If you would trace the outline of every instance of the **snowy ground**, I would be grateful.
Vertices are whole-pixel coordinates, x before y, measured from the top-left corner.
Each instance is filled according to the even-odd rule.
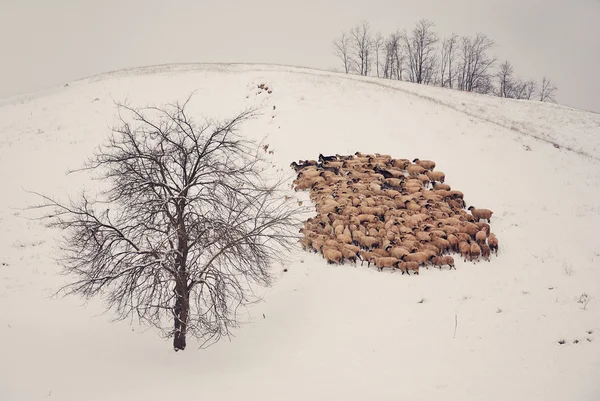
[[[600,115],[554,105],[499,99],[415,85],[296,68],[248,65],[178,65],[129,70],[90,78],[35,94],[0,100],[0,358],[0,400],[162,400],[166,399],[347,400],[598,400],[600,394],[600,245],[596,231],[600,223]],[[81,308],[81,299],[51,299],[47,296],[65,281],[51,257],[58,232],[48,230],[19,209],[36,202],[23,188],[65,198],[90,183],[84,175],[65,176],[66,169],[78,167],[104,138],[115,121],[114,101],[130,100],[136,106],[184,100],[193,89],[198,91],[190,106],[201,116],[225,118],[247,107],[261,107],[264,115],[244,126],[246,134],[257,137],[267,135],[277,168],[286,170],[292,160],[314,158],[320,153],[381,152],[400,158],[434,159],[452,187],[465,192],[467,204],[495,210],[492,226],[500,241],[501,253],[489,263],[458,263],[456,271],[428,269],[413,277],[350,266],[327,266],[321,257],[298,251],[287,273],[282,272],[274,287],[264,291],[265,301],[251,309],[246,323],[232,338],[200,352],[192,346],[177,355],[155,332],[125,322],[110,323],[98,299]],[[274,89],[272,94],[257,94],[256,85],[263,82]],[[586,293],[587,303],[577,302]]]

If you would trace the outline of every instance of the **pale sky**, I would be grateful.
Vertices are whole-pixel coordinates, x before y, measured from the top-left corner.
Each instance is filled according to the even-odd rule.
[[[600,0],[424,0],[420,1],[382,0],[251,0],[9,0],[0,0],[0,97],[22,93],[113,70],[146,65],[185,62],[235,62],[287,64],[328,69],[341,67],[333,55],[331,43],[335,36],[364,19],[384,34],[403,28],[410,29],[419,18],[435,21],[437,32],[442,36],[454,31],[459,34],[485,33],[496,41],[495,56],[512,62],[516,72],[524,78],[540,79],[545,74],[559,87],[557,101],[570,106],[600,112]]]

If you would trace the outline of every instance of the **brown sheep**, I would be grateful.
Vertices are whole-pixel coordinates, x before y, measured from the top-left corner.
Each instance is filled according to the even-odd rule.
[[[461,191],[455,190],[450,190],[450,197],[454,198],[455,199],[464,199],[464,195]]]
[[[339,249],[340,245],[336,240],[331,239],[324,241],[324,248],[330,248]]]
[[[396,268],[399,261],[397,258],[393,257],[380,257],[375,259],[375,264],[379,271],[382,271],[384,267],[395,269]]]
[[[354,253],[358,253],[360,250],[361,249],[357,246],[348,244],[343,244],[343,248],[348,249],[354,252]]]
[[[473,261],[473,259],[478,260],[479,257],[481,253],[481,249],[479,245],[475,242],[472,242],[470,246],[470,261]]]
[[[390,254],[384,249],[378,248],[374,248],[376,249],[372,249],[371,252],[374,253],[378,254],[381,257],[390,257]]]
[[[375,253],[362,250],[357,254],[360,256],[361,260],[361,267],[366,260],[368,262],[368,266],[369,268],[371,263],[374,263],[375,259],[381,257],[381,256]]]
[[[482,231],[477,232],[475,238],[477,242],[477,243],[481,244],[485,243],[487,239],[487,235],[485,231],[482,230]]]
[[[345,259],[355,264],[356,264],[357,260],[357,252],[345,247],[341,247],[340,251]]]
[[[459,244],[459,250],[465,262],[468,260],[466,259],[470,259],[470,251],[471,247],[469,243],[465,241],[461,241]]]
[[[419,174],[418,176],[417,174],[417,179],[426,187],[429,185],[430,181],[429,177],[427,175],[423,174]]]
[[[455,270],[454,260],[452,256],[437,256],[432,259],[433,265],[440,268],[441,269],[443,265],[448,265],[451,269],[454,268]]]
[[[459,240],[457,236],[453,234],[449,234],[447,238],[447,240],[450,244],[451,249],[456,252],[460,251],[459,250],[459,246],[458,248],[459,242]]]
[[[489,235],[490,231],[490,226],[488,223],[482,222],[477,222],[476,224],[479,228],[481,230],[486,232],[486,235]]]
[[[424,265],[435,255],[431,255],[425,252],[416,252],[404,256],[402,259],[407,262],[416,262],[420,264],[420,265]]]
[[[490,233],[488,239],[488,243],[491,251],[494,251],[497,256],[498,248],[498,240],[494,233]]]
[[[315,253],[320,252],[321,252],[322,247],[324,246],[325,241],[318,239],[316,239],[312,241],[312,247]]]
[[[451,189],[450,185],[444,184],[439,182],[435,182],[433,185],[433,189],[438,190],[442,190],[451,191]]]
[[[439,182],[444,183],[445,179],[445,175],[443,172],[439,171],[427,171],[426,174],[428,177],[432,182],[436,181]]]
[[[410,253],[407,249],[400,247],[391,247],[391,246],[386,249],[389,252],[390,256],[396,257],[396,258],[400,259],[404,256],[410,254]]]
[[[478,232],[480,231],[478,226],[474,224],[475,223],[466,222],[460,227],[460,231],[467,234],[471,237],[475,237]]]
[[[332,248],[324,248],[323,253],[323,255],[329,264],[340,264],[343,258],[343,256],[341,252],[336,249]]]
[[[372,264],[378,258],[396,258],[395,267],[403,266],[403,273],[410,271],[408,264],[418,267],[432,262],[438,267],[445,259],[441,256],[453,251],[459,251],[464,258],[475,261],[482,256],[489,261],[489,254],[497,251],[497,238],[490,234],[489,222],[492,214],[490,210],[473,208],[465,209],[464,194],[443,183],[446,174],[434,170],[436,164],[429,160],[392,159],[389,155],[357,153],[353,155],[319,156],[318,161],[301,160],[290,165],[297,173],[292,189],[309,191],[309,197],[315,206],[318,215],[307,220],[300,232],[302,236],[299,242],[304,249],[329,255],[328,263],[356,262],[357,258]],[[340,260],[338,254],[333,255],[334,250],[342,254]]]
[[[491,210],[487,209],[480,209],[473,207],[475,206],[470,206],[468,209],[477,220],[478,221],[482,219],[484,219],[488,221],[488,223],[491,222],[491,217],[493,213]]]
[[[351,236],[349,235],[343,234],[341,234],[337,236],[337,241],[341,243],[349,244],[353,243],[353,240]]]
[[[406,167],[406,171],[412,176],[417,176],[417,175],[425,173],[427,170],[421,166],[420,166],[417,164],[411,164]]]
[[[432,239],[432,244],[436,246],[440,249],[441,253],[443,253],[451,248],[451,245],[449,241],[445,239],[439,237]]]
[[[421,160],[417,158],[416,157],[413,161],[413,163],[415,163],[426,169],[430,170],[434,170],[435,166],[436,168],[436,164],[434,161],[428,160]]]
[[[456,235],[460,241],[468,242],[471,240],[471,236],[469,234],[462,232],[457,232]]]
[[[418,275],[419,273],[419,268],[420,264],[418,262],[410,261],[408,262],[400,262],[398,263],[398,267],[402,272],[402,274],[406,273],[409,274],[409,271],[413,271],[413,273]]]
[[[487,244],[483,243],[485,244],[481,244],[481,253],[484,260],[490,261],[490,252],[491,254],[490,248]]]

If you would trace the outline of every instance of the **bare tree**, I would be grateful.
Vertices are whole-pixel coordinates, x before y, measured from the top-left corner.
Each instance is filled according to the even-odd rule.
[[[384,48],[385,55],[384,56],[384,65],[383,72],[384,78],[402,80],[403,78],[404,55],[401,43],[401,35],[397,32],[389,35],[389,36],[385,43]]]
[[[353,62],[350,54],[351,50],[350,43],[350,36],[343,30],[339,38],[335,39],[333,43],[334,51],[335,55],[342,61],[344,67],[345,73],[349,73],[351,66]]]
[[[371,54],[373,45],[373,41],[371,37],[370,26],[368,22],[364,21],[362,23],[351,29],[350,33],[351,39],[351,45],[354,51],[354,60],[357,72],[361,75],[367,76],[369,73],[372,60],[372,55]]]
[[[545,102],[555,102],[555,92],[557,91],[557,87],[553,84],[549,78],[543,77],[540,87],[539,92],[538,91],[540,101]]]
[[[524,86],[523,99],[531,100],[534,97],[537,90],[537,84],[534,80],[529,80],[523,83]]]
[[[384,46],[385,41],[381,33],[377,33],[372,43],[373,43],[373,49],[375,52],[375,57],[376,73],[377,77],[381,77],[380,67],[382,67],[381,58],[382,53]]]
[[[237,128],[252,116],[252,112],[244,112],[227,122],[197,125],[185,110],[189,100],[182,104],[136,109],[124,104],[118,104],[120,121],[109,140],[81,170],[101,173],[99,179],[107,182],[109,187],[94,199],[83,193],[79,200],[64,205],[44,195],[45,203],[36,207],[52,211],[44,215],[50,226],[66,230],[60,263],[74,280],[60,290],[65,294],[77,294],[88,298],[100,295],[107,301],[107,310],[116,310],[117,319],[133,317],[159,328],[164,334],[172,336],[175,351],[186,349],[186,335],[192,335],[207,344],[230,334],[230,329],[239,324],[236,309],[255,300],[250,287],[255,284],[268,285],[271,281],[270,265],[282,259],[283,252],[293,244],[296,211],[292,202],[286,202],[281,192],[282,181],[265,179],[265,161],[258,144],[240,135]],[[131,122],[122,117],[121,112],[128,113]]]
[[[474,37],[462,37],[460,45],[460,62],[458,78],[458,88],[465,91],[483,93],[491,93],[493,89],[493,85],[490,75],[490,71],[494,64],[496,59],[488,54],[489,51],[495,43],[484,34],[479,33]]]
[[[513,77],[514,69],[511,64],[507,60],[501,65],[497,75],[499,85],[497,93],[498,97],[512,98],[514,94],[515,84]]]
[[[417,23],[410,37],[405,31],[402,36],[408,61],[408,74],[410,82],[423,83],[427,84],[432,82],[436,62],[436,45],[438,41],[438,36],[431,30],[435,25],[433,22],[423,19]]]
[[[450,37],[443,39],[440,57],[440,80],[439,82],[440,86],[445,87],[453,88],[454,84],[456,64],[456,56],[458,45],[458,34],[453,33]]]

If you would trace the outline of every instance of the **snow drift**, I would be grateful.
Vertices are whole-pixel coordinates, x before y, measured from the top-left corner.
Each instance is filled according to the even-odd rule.
[[[183,398],[286,400],[408,400],[597,400],[600,394],[597,378],[600,373],[600,247],[596,232],[600,222],[600,115],[551,104],[501,99],[417,85],[296,68],[250,65],[175,65],[133,69],[92,77],[42,92],[0,100],[0,167],[2,183],[0,202],[0,400],[106,400]],[[175,352],[151,330],[126,322],[110,323],[111,314],[102,314],[102,300],[58,299],[49,297],[64,281],[52,259],[59,232],[48,230],[21,209],[37,201],[22,189],[34,190],[64,199],[93,184],[83,175],[65,176],[66,170],[78,167],[105,138],[115,121],[115,101],[129,101],[134,105],[160,104],[185,99],[193,91],[197,92],[188,110],[206,118],[225,118],[249,107],[260,107],[263,115],[242,127],[243,132],[258,139],[266,134],[276,170],[286,171],[290,162],[320,154],[389,153],[397,157],[432,159],[452,178],[452,185],[465,192],[467,205],[484,205],[494,211],[494,230],[502,241],[500,255],[489,263],[457,263],[457,271],[429,269],[414,277],[346,266],[327,266],[322,258],[298,250],[286,272],[278,265],[280,277],[274,287],[263,290],[265,301],[248,310],[234,338],[199,352],[191,344],[183,354]],[[272,94],[256,89],[263,82]],[[297,193],[298,199],[307,201],[307,194]]]

